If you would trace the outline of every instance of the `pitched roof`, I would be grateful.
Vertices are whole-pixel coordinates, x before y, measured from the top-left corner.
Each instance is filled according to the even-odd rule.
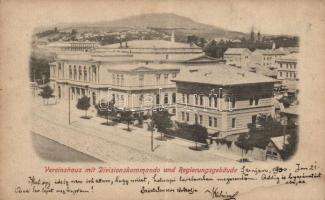
[[[286,135],[284,136],[273,137],[271,138],[270,139],[276,147],[279,150],[283,150],[285,144],[288,144],[288,136],[290,135]]]
[[[272,50],[274,49],[257,49],[252,53],[255,54],[270,55],[285,55],[285,52],[278,49]]]
[[[173,42],[164,40],[133,40],[127,42],[128,48],[155,48],[183,48],[200,49],[200,47],[199,47],[194,44],[191,46],[190,44],[186,43]],[[118,48],[120,47],[120,43],[114,43],[116,44],[106,45],[101,48]],[[123,42],[123,47],[125,44],[125,42]]]
[[[277,75],[277,74],[276,70],[272,70],[266,67],[261,65],[260,63],[250,62],[248,66],[248,67],[242,69],[244,69],[248,71],[253,72],[264,75],[265,76],[272,77],[276,77]]]
[[[250,50],[246,48],[228,48],[224,54],[241,54],[246,51],[249,52],[250,52]]]
[[[298,53],[290,53],[292,54],[285,55],[277,59],[277,61],[282,61],[293,62],[297,62],[298,57]]]
[[[106,66],[110,69],[108,70],[119,71],[155,71],[174,70],[179,70],[180,68],[180,66],[175,64],[145,64],[139,63],[141,64],[122,64],[117,66],[107,65],[103,64],[102,66]]]
[[[258,83],[273,83],[278,82],[271,78],[258,74],[246,71],[229,65],[223,64],[215,64],[215,65],[191,67],[181,70],[180,74],[173,80],[176,82],[185,82],[196,83],[209,84],[226,86],[227,85],[255,84]]]

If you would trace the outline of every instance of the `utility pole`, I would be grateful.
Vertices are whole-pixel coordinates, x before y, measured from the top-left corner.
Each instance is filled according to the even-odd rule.
[[[153,152],[154,151],[153,144],[153,133],[154,127],[153,126],[153,122],[151,119],[151,151]]]
[[[68,107],[69,115],[69,126],[71,123],[71,108],[70,103],[71,99],[70,101],[71,95],[71,87],[69,87],[68,103],[68,105],[69,109]]]

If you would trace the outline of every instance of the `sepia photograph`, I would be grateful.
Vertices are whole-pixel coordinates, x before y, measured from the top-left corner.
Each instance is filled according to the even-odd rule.
[[[298,146],[299,67],[299,36],[294,33],[270,33],[261,25],[248,21],[244,30],[229,29],[213,24],[200,23],[194,16],[184,16],[176,12],[165,12],[151,13],[127,16],[112,20],[90,22],[60,23],[50,26],[36,27],[32,35],[32,51],[29,64],[32,98],[32,126],[31,135],[35,151],[41,158],[58,162],[75,161],[87,162],[134,161],[144,162],[149,161],[192,162],[212,161],[241,162],[268,161],[287,161],[293,157]]]

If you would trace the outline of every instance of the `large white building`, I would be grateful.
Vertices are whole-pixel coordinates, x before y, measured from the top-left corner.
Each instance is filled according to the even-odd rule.
[[[70,98],[75,100],[84,95],[91,97],[91,103],[94,105],[98,104],[102,99],[110,99],[114,98],[117,106],[123,108],[129,108],[135,110],[148,110],[155,106],[168,106],[171,112],[176,112],[174,107],[176,100],[176,88],[175,83],[171,81],[179,72],[183,68],[188,66],[209,64],[219,62],[215,59],[204,55],[201,48],[194,45],[173,42],[169,41],[151,40],[136,40],[117,44],[109,45],[96,49],[95,51],[79,53],[73,52],[66,52],[58,54],[56,61],[50,64],[50,78],[52,85],[55,89],[56,95],[59,99],[67,99],[69,96],[69,89],[71,94]]]

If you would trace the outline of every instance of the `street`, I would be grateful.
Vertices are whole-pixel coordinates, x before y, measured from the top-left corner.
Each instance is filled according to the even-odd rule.
[[[177,138],[165,141],[155,139],[160,137],[160,133],[154,133],[154,144],[155,150],[151,153],[150,141],[150,132],[141,128],[132,127],[132,131],[125,131],[126,124],[119,124],[111,126],[102,125],[106,120],[95,116],[92,112],[92,119],[82,119],[84,112],[77,110],[74,103],[71,103],[71,126],[68,122],[68,106],[67,102],[61,102],[57,104],[44,105],[41,98],[35,96],[32,108],[33,121],[32,131],[52,140],[90,156],[105,162],[118,162],[123,161],[146,162],[154,162],[158,161],[171,162],[191,162],[195,161],[218,162],[233,160],[224,156],[213,153],[209,151],[193,151],[188,148],[195,146],[194,142],[185,141]]]

